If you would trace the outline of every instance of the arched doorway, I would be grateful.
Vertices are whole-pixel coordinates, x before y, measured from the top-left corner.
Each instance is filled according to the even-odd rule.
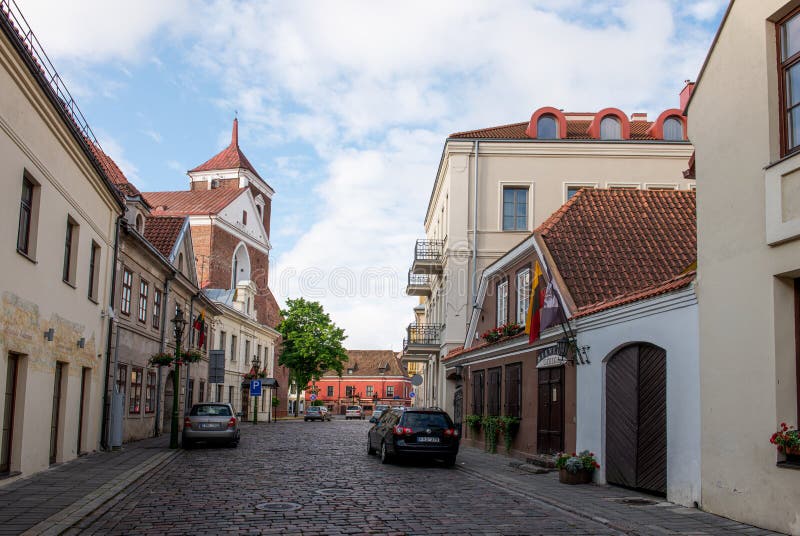
[[[162,430],[166,431],[170,431],[173,406],[173,383],[174,371],[170,371],[166,379],[164,389],[164,400],[163,423]]]
[[[666,495],[667,470],[666,350],[650,344],[637,343],[626,346],[618,350],[606,361],[606,480],[610,483],[643,490],[662,495]]]

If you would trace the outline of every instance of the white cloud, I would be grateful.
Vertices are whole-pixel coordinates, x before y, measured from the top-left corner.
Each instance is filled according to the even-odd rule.
[[[697,2],[689,4],[686,8],[687,12],[693,17],[701,21],[708,21],[714,18],[727,3],[727,0],[701,0]]]
[[[147,181],[140,176],[138,167],[128,158],[122,145],[113,137],[109,133],[102,129],[95,129],[94,132],[103,151],[112,158],[128,180],[141,190],[146,191],[150,189]]]
[[[154,130],[150,129],[145,129],[147,130],[142,130],[141,133],[151,139],[156,143],[160,144],[163,140],[163,139],[162,135],[158,132]]]

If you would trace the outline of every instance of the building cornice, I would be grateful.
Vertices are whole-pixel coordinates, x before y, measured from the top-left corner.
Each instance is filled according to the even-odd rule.
[[[199,227],[203,226],[216,225],[227,232],[235,236],[247,244],[268,256],[272,247],[269,241],[265,242],[258,241],[251,236],[241,231],[238,227],[217,215],[194,215],[189,217],[190,225]]]

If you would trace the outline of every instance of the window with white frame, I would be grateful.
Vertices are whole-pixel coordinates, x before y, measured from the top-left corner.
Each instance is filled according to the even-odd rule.
[[[528,187],[503,187],[503,214],[502,229],[505,231],[523,231],[528,229]]]
[[[496,325],[499,326],[506,324],[508,319],[508,281],[507,280],[500,282],[497,286],[497,320]]]
[[[519,324],[524,325],[526,321],[526,318],[529,305],[530,291],[530,269],[527,268],[517,273],[516,280],[517,305],[516,308],[516,322]]]

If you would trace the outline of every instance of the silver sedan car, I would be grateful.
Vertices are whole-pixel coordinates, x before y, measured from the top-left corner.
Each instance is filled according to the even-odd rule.
[[[240,436],[239,421],[235,414],[233,407],[227,403],[202,403],[193,405],[189,413],[185,418],[182,436],[182,443],[184,448],[190,448],[198,441],[216,442],[223,442],[233,447],[238,446]]]

